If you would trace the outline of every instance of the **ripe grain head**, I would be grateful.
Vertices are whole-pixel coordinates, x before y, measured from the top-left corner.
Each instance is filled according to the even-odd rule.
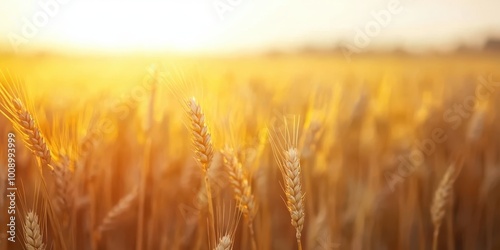
[[[256,205],[250,182],[248,175],[232,149],[227,147],[222,153],[224,158],[224,163],[226,167],[227,172],[229,176],[230,182],[233,189],[234,195],[239,208],[245,217],[252,221],[255,215],[256,211]]]
[[[23,229],[24,227],[24,234],[25,240],[24,244],[27,250],[45,250],[45,246],[43,242],[43,237],[40,226],[39,222],[38,217],[35,212],[31,211],[29,211],[26,215],[24,224]]]
[[[7,76],[2,72],[0,72],[2,77],[0,87],[0,111],[5,117],[11,121],[15,130],[22,135],[22,138],[27,147],[31,150],[36,157],[38,157],[43,165],[50,165],[51,161],[51,152],[46,142],[46,138],[43,135],[37,120],[34,117],[33,106],[28,103],[29,100],[25,91],[24,84],[18,79],[14,79],[11,75]]]
[[[273,128],[273,130],[270,135],[271,143],[275,159],[281,171],[284,183],[284,192],[287,200],[286,204],[291,216],[291,223],[296,230],[296,237],[299,242],[300,240],[305,218],[305,213],[304,194],[302,190],[301,177],[300,155],[297,148],[297,144],[299,135],[299,119],[293,116],[293,120],[290,125],[285,117],[284,122],[284,127],[280,129]]]
[[[207,126],[205,122],[205,116],[200,106],[194,97],[191,97],[186,103],[188,110],[188,115],[190,120],[192,136],[192,139],[195,149],[196,158],[202,167],[203,171],[207,171],[209,167],[213,157],[213,149],[211,135]]]

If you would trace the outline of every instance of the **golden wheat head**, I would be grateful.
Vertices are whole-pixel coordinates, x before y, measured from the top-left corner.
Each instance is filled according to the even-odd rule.
[[[211,135],[205,122],[205,116],[200,106],[194,97],[188,100],[186,104],[188,109],[188,114],[190,119],[192,135],[193,139],[193,143],[195,147],[196,158],[199,162],[206,173],[209,167],[213,157],[213,148],[212,144]]]
[[[273,152],[276,161],[281,171],[284,182],[284,190],[287,202],[286,203],[291,216],[291,223],[296,230],[296,236],[300,249],[301,247],[300,243],[301,233],[304,225],[305,217],[305,213],[304,194],[302,190],[300,158],[298,148],[297,150],[299,128],[298,124],[299,120],[294,117],[292,124],[288,124],[287,119],[284,119],[284,128],[279,130],[273,130],[270,135]]]
[[[5,117],[11,121],[15,130],[22,135],[22,138],[27,147],[40,159],[43,165],[49,165],[51,162],[51,153],[44,137],[36,120],[27,108],[26,103],[22,101],[28,101],[22,85],[21,81],[13,79],[9,76],[9,80],[2,72],[3,80],[0,86],[0,111]]]
[[[228,235],[224,235],[224,236],[220,238],[217,245],[214,249],[215,250],[228,250],[232,249],[232,244],[231,237]]]
[[[70,160],[66,157],[61,157],[61,160],[55,164],[52,171],[54,175],[55,179],[56,197],[56,202],[57,206],[61,212],[68,213],[70,212],[73,206],[73,199],[72,201],[73,193],[73,185],[72,180],[73,174],[69,168]]]
[[[232,186],[235,198],[243,215],[251,221],[255,215],[256,209],[255,201],[254,197],[248,177],[248,175],[232,149],[226,148],[222,153],[224,158],[224,162],[229,176],[231,185]]]
[[[43,237],[41,233],[40,225],[39,224],[38,217],[33,211],[29,211],[26,216],[24,226],[24,230],[25,242],[24,242],[26,249],[31,250],[43,250],[45,249],[45,245],[43,243]]]
[[[219,250],[227,250],[232,249],[237,228],[242,214],[239,210],[234,208],[230,204],[229,209],[223,204],[219,204],[217,211],[217,230],[216,235],[217,241],[215,247],[212,249]]]

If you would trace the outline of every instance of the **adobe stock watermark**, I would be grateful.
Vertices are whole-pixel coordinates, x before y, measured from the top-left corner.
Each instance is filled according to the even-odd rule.
[[[386,171],[384,175],[390,190],[394,191],[396,185],[402,182],[413,173],[423,164],[426,156],[428,157],[435,153],[437,146],[447,141],[449,137],[448,136],[445,129],[437,127],[432,130],[430,138],[427,138],[421,141],[416,141],[412,151],[406,156],[401,155],[397,156],[398,165],[394,171]],[[485,76],[479,76],[478,79],[479,83],[475,90],[474,95],[467,96],[461,103],[456,103],[451,107],[446,110],[443,114],[443,121],[448,124],[451,130],[457,130],[463,123],[464,119],[470,118],[475,107],[478,102],[487,100],[496,90],[500,85],[500,80],[494,81],[492,73],[491,75],[490,73],[487,80]]]
[[[161,79],[163,74],[154,65],[149,68],[148,73],[149,78],[139,85],[135,85],[131,90],[121,95],[121,97],[111,100],[111,106],[106,116],[93,128],[89,132],[88,136],[93,140],[97,140],[107,134],[111,134],[119,128],[115,121],[122,122],[132,113],[136,105],[150,98],[153,88],[157,88],[165,84]],[[165,73],[169,75],[169,72]]]
[[[213,2],[213,6],[216,11],[218,16],[220,20],[224,20],[226,15],[229,13],[234,11],[236,7],[240,6],[242,4],[243,0],[216,0]]]
[[[55,17],[59,13],[61,6],[70,2],[72,0],[40,0],[37,4],[38,7],[34,14],[29,18],[23,17],[21,28],[19,32],[9,32],[8,37],[9,41],[15,52],[18,52],[20,46],[29,43],[30,39],[32,39],[38,35],[41,29],[45,27],[49,24],[51,19]]]
[[[403,10],[403,6],[399,0],[390,0],[386,8],[379,11],[372,11],[371,14],[372,19],[365,24],[363,28],[356,28],[356,33],[352,42],[353,43],[346,43],[341,45],[341,50],[345,58],[350,62],[351,60],[351,56],[355,53],[360,53],[371,43],[372,39],[378,36],[384,28],[385,28],[391,23],[393,16],[400,14]]]
[[[182,202],[178,207],[178,208],[183,218],[186,222],[193,222],[197,220],[199,216],[202,212],[209,204],[201,200],[205,199],[209,199],[206,195],[206,190],[204,186],[201,186],[202,189],[198,190],[197,195],[193,197],[192,201],[188,204]],[[222,171],[218,171],[216,172],[212,172],[210,177],[210,182],[212,194],[212,200],[214,200],[220,196],[222,192],[222,190],[226,188],[228,184]],[[201,197],[199,196],[203,196],[203,199]]]

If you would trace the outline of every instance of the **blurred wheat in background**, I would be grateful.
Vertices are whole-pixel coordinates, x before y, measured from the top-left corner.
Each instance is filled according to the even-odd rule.
[[[121,83],[90,88],[67,87],[57,79],[73,77],[83,82],[100,82],[103,74],[78,75],[81,69],[49,71],[52,63],[64,64],[63,57],[56,62],[37,58],[51,78],[19,78],[11,71],[4,71],[1,79],[2,139],[7,142],[7,132],[14,132],[18,138],[16,150],[17,178],[22,184],[20,216],[26,219],[21,229],[25,239],[7,249],[132,249],[375,249],[495,249],[500,247],[498,238],[500,219],[497,215],[499,164],[499,119],[497,114],[500,80],[497,61],[481,58],[464,64],[440,59],[432,67],[412,61],[386,57],[388,68],[367,68],[360,63],[340,71],[341,62],[325,58],[306,57],[283,60],[273,58],[250,61],[219,60],[215,63],[197,63],[194,71],[191,62],[179,60],[170,66],[138,67],[122,62],[115,62],[123,69],[118,73],[106,73]],[[444,64],[451,65],[447,72],[432,70]],[[35,93],[31,91],[36,86],[47,86],[46,90]],[[3,201],[2,212],[6,212],[7,203]],[[2,161],[6,162],[6,154],[2,151]]]

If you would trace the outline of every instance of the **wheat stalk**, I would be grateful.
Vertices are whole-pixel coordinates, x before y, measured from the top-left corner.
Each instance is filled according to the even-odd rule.
[[[285,117],[284,122],[284,129],[279,131],[274,130],[270,137],[272,147],[274,156],[282,174],[284,182],[284,191],[286,198],[286,204],[291,216],[291,224],[296,230],[296,237],[299,250],[302,250],[301,239],[301,235],[305,219],[304,194],[302,190],[300,158],[297,146],[299,128],[298,126],[299,120],[294,117],[291,132]]]
[[[101,233],[108,230],[112,229],[118,218],[123,214],[132,206],[133,202],[137,199],[138,193],[138,187],[135,187],[132,191],[120,200],[106,215],[98,228],[98,232]]]
[[[43,238],[41,232],[40,226],[38,221],[38,217],[33,211],[29,211],[26,216],[26,219],[24,224],[25,246],[28,250],[45,250],[45,246],[43,243]]]
[[[215,241],[215,218],[210,184],[208,171],[213,157],[213,149],[210,132],[205,122],[205,116],[200,106],[194,97],[192,97],[186,102],[187,110],[191,123],[191,127],[193,142],[195,149],[196,159],[200,164],[203,171],[209,211],[209,227],[213,241]]]
[[[138,197],[139,206],[138,207],[137,225],[136,236],[137,234],[136,248],[137,250],[142,249],[143,244],[144,226],[145,214],[146,184],[147,180],[151,177],[151,165],[152,143],[152,138],[154,123],[154,110],[155,105],[156,91],[158,80],[158,73],[155,66],[151,66],[151,77],[150,81],[152,86],[151,92],[151,96],[148,109],[148,116],[146,122],[145,129],[144,133],[146,137],[146,145],[144,148],[144,164],[141,170],[141,176],[139,192]]]
[[[432,222],[434,226],[434,230],[433,249],[436,250],[438,242],[439,230],[446,212],[446,207],[451,202],[453,191],[453,185],[461,169],[457,169],[457,165],[455,164],[449,167],[445,173],[434,195],[433,201],[430,208]]]

